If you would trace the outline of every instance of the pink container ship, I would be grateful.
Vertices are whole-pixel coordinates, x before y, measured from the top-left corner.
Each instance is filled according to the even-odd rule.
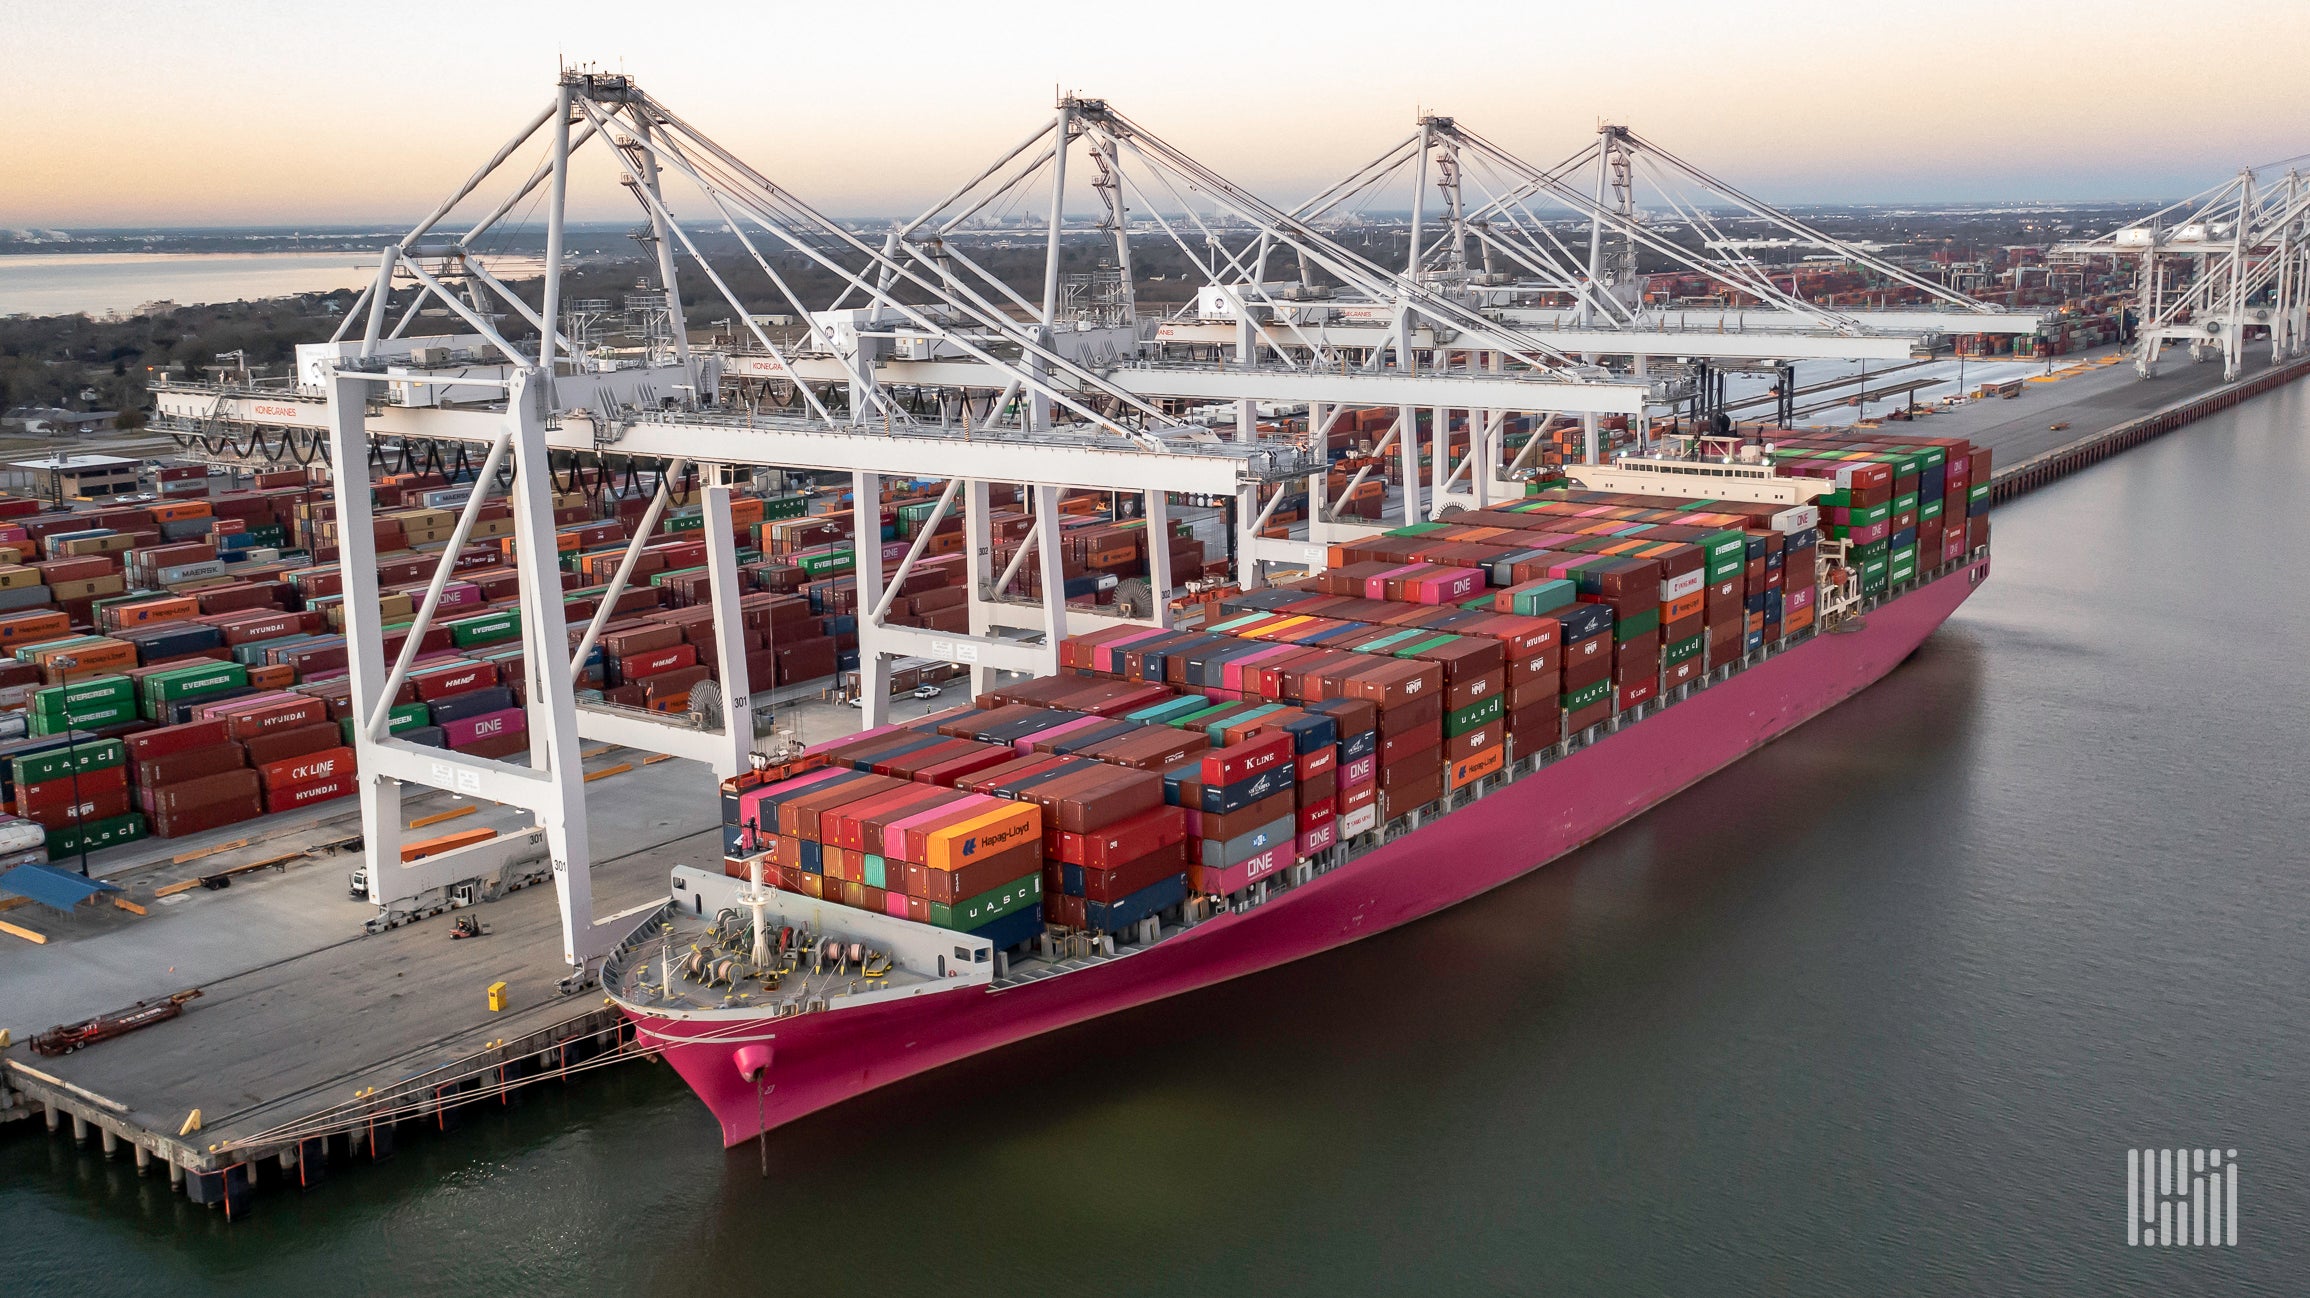
[[[1878,681],[1916,650],[1989,573],[1988,540],[1962,443],[1813,445],[1781,454],[1776,481],[1808,479],[1803,507],[1562,491],[1337,548],[1325,574],[1217,602],[1196,631],[1116,630],[1067,642],[1062,674],[992,690],[973,706],[824,745],[780,768],[726,783],[724,868],[675,870],[669,904],[630,933],[602,971],[610,996],[715,1113],[729,1145],[887,1083],[1034,1035],[1305,957],[1426,916],[1514,879],[1586,844]]]

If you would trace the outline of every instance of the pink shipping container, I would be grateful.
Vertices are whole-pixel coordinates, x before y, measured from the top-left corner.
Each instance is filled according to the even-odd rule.
[[[1296,858],[1304,859],[1332,846],[1337,840],[1337,822],[1331,822],[1297,836]]]
[[[1482,572],[1476,569],[1455,568],[1418,579],[1407,593],[1413,602],[1429,605],[1451,603],[1470,598],[1482,590],[1485,584]]]
[[[443,723],[442,728],[451,749],[462,748],[477,741],[508,734],[522,733],[526,732],[526,715],[521,708],[509,708]]]
[[[1365,579],[1363,596],[1368,599],[1383,600],[1387,599],[1386,588],[1390,579],[1406,575],[1417,571],[1425,565],[1415,564],[1407,564]]]

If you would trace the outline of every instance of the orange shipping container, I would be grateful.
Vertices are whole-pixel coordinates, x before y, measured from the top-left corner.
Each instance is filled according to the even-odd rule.
[[[1453,762],[1447,774],[1447,789],[1460,789],[1504,768],[1504,745],[1495,744],[1469,758]]]
[[[0,617],[0,647],[21,644],[34,644],[63,637],[70,634],[70,624],[68,616],[60,611],[42,610]]]
[[[400,858],[407,863],[452,850],[493,839],[498,836],[499,831],[491,828],[476,828],[403,844]]]
[[[199,608],[197,599],[183,597],[171,597],[110,606],[103,610],[103,617],[109,628],[114,629],[186,620],[198,615]]]
[[[932,868],[951,871],[1025,842],[1039,842],[1042,832],[1041,808],[1031,803],[1017,803],[969,820],[933,830],[926,842],[926,864]]]
[[[296,668],[287,664],[265,664],[249,667],[247,674],[249,685],[257,689],[286,689],[296,683]]]
[[[40,667],[45,681],[51,686],[138,665],[135,647],[125,642],[99,639],[94,642],[34,651],[33,662]],[[75,665],[68,670],[56,666],[60,658],[70,658]]]
[[[159,502],[148,507],[148,511],[156,522],[178,521],[212,516],[212,507],[208,501]]]

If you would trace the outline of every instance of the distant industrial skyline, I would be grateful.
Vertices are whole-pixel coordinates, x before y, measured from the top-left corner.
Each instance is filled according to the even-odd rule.
[[[1852,0],[1632,0],[1553,15],[1544,6],[1471,4],[1444,11],[1361,4],[1244,6],[1181,0],[1155,9],[1031,3],[851,6],[682,5],[653,11],[603,3],[341,7],[281,3],[77,4],[0,0],[0,65],[10,67],[15,111],[0,228],[387,224],[420,216],[546,101],[558,59],[618,68],[822,210],[860,219],[911,213],[1007,149],[1048,114],[1057,87],[1103,96],[1230,178],[1284,201],[1319,190],[1408,132],[1418,110],[1450,113],[1535,162],[1551,163],[1582,147],[1599,118],[1620,121],[1770,200],[1855,203],[2133,200],[2184,195],[2237,170],[2310,151],[2310,91],[2294,61],[2310,43],[2310,3],[2242,0],[2192,15],[2183,40],[2148,0],[2108,0],[2091,10],[1952,0],[1931,7]],[[603,173],[573,189],[574,216],[629,220],[636,210]]]

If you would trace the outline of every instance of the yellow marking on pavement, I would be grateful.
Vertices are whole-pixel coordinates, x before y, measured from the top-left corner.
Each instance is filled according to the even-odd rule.
[[[589,772],[584,776],[584,782],[591,782],[618,774],[627,772],[633,769],[631,763],[620,763],[597,771]]]
[[[249,845],[251,840],[245,838],[172,857],[171,864],[183,864]]]
[[[409,822],[407,828],[414,829],[431,826],[478,812],[478,804],[466,804],[450,810],[421,817]]]
[[[0,920],[0,932],[4,932],[37,944],[46,944],[48,940],[47,936],[34,930],[15,925]]]

